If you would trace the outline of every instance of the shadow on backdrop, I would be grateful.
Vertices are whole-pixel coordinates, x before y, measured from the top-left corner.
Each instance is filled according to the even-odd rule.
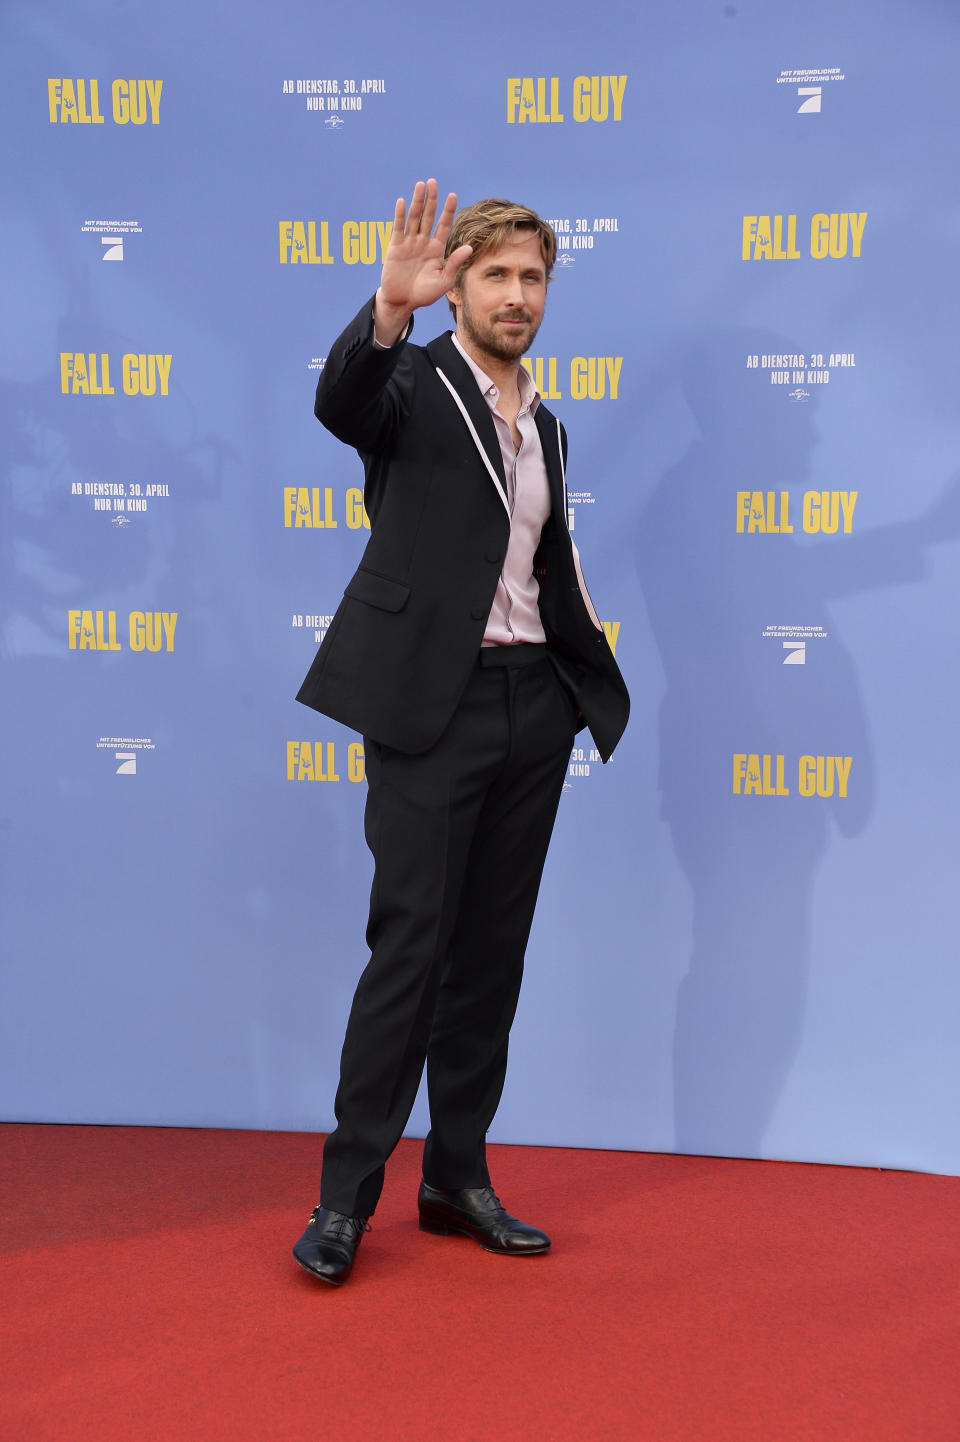
[[[778,335],[742,330],[699,336],[680,363],[683,390],[701,436],[661,479],[641,516],[638,543],[639,574],[666,681],[659,726],[662,815],[694,895],[690,966],[679,988],[674,1045],[675,1145],[681,1152],[763,1156],[763,1141],[802,1037],[809,959],[812,887],[835,830],[848,839],[862,832],[871,817],[876,787],[870,733],[854,663],[827,608],[835,598],[923,578],[925,547],[960,531],[960,493],[954,480],[934,509],[916,519],[862,531],[854,508],[850,530],[822,536],[802,532],[803,494],[821,486],[811,481],[817,433],[815,395],[794,400],[764,374],[745,370],[746,355],[791,352],[795,347]],[[741,754],[770,757],[768,778],[775,784],[778,757],[782,757],[784,796],[734,792],[734,757]],[[821,795],[801,796],[797,765],[803,756],[852,758],[845,795],[828,759]],[[782,639],[763,633],[774,626],[823,627],[824,637],[807,640],[805,664],[786,663]],[[763,530],[737,532],[737,491],[763,492]],[[837,486],[856,491],[861,481],[844,478]],[[786,521],[794,530],[769,528]]]

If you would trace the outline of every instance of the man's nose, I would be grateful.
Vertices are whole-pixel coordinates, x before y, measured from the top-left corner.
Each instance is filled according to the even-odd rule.
[[[506,282],[504,299],[506,304],[517,306],[523,306],[523,290],[519,276],[512,276],[507,278]]]

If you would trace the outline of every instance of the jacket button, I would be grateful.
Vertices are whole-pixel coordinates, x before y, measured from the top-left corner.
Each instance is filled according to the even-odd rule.
[[[482,609],[478,608],[474,608],[471,612],[471,618],[475,620],[484,620],[486,616],[486,612]]]
[[[485,560],[492,564],[499,564],[502,558],[500,551],[488,551],[485,555]]]

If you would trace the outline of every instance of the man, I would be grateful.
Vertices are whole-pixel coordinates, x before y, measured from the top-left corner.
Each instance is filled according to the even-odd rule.
[[[456,195],[449,194],[437,221],[437,183],[417,182],[409,209],[399,199],[379,289],[331,349],[316,394],[317,418],[363,458],[371,538],[297,699],[363,733],[368,787],[364,832],[376,863],[366,937],[372,954],[356,991],[345,1039],[335,1109],[338,1125],[325,1144],[321,1200],[293,1254],[299,1263],[326,1283],[344,1282],[383,1185],[384,1165],[406,1126],[426,1061],[431,1124],[424,1150],[419,1223],[426,1231],[466,1233],[490,1250],[513,1255],[541,1254],[551,1246],[547,1235],[507,1214],[490,1187],[484,1140],[502,1094],[508,1043],[539,882],[575,732],[587,723],[605,761],[623,732],[629,707],[626,689],[584,586],[566,522],[565,437],[520,362],[540,327],[557,242],[549,225],[525,207],[488,199],[455,215]],[[413,312],[446,294],[458,326],[423,349],[408,342]]]

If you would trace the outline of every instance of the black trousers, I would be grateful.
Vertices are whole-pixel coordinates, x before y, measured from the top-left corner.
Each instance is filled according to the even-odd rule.
[[[424,1149],[423,1174],[431,1185],[456,1189],[489,1185],[484,1139],[499,1104],[506,1070],[508,1038],[519,996],[526,945],[576,726],[576,709],[541,646],[484,648],[454,717],[439,741],[425,754],[411,756],[366,740],[367,799],[364,831],[375,862],[367,936],[371,957],[357,987],[346,1032],[335,1109],[337,1125],[324,1146],[322,1205],[349,1215],[369,1216],[380,1198],[385,1164],[408,1121],[426,1060],[431,1127]]]

